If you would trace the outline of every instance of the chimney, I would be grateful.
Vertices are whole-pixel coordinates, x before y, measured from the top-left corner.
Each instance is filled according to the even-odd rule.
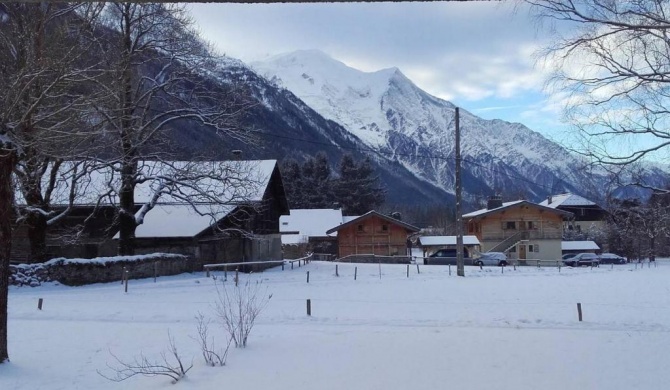
[[[550,195],[548,196],[547,197],[547,204],[552,204],[550,203],[554,201],[551,197],[551,195]]]
[[[502,207],[503,203],[502,201],[502,197],[498,195],[494,195],[489,197],[487,203],[487,210],[491,210],[497,208]]]

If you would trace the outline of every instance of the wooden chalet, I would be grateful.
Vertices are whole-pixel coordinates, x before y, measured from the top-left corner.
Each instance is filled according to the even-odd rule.
[[[572,218],[564,221],[564,230],[578,233],[587,231],[590,229],[604,229],[608,215],[607,211],[594,202],[578,195],[567,193],[548,196],[546,200],[542,201],[540,205],[572,213]]]
[[[510,259],[560,260],[562,251],[561,247],[563,228],[563,222],[571,218],[573,213],[536,204],[523,200],[503,203],[501,198],[493,197],[488,200],[487,208],[462,215],[467,234],[475,235],[480,240],[482,252],[505,252]]]
[[[407,251],[407,240],[410,235],[419,231],[419,228],[375,211],[370,212],[341,224],[328,230],[327,234],[337,233],[338,253],[338,258],[345,258],[351,256],[399,256],[409,258]]]

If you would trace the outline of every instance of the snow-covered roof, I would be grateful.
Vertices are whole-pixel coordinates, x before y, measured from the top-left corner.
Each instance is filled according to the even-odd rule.
[[[562,241],[561,246],[562,251],[573,250],[571,251],[580,250],[598,250],[601,248],[593,241]]]
[[[501,207],[500,207],[493,209],[488,209],[486,208],[471,212],[463,215],[464,218],[474,217],[477,216],[482,215],[495,210],[499,210],[505,208],[524,202],[523,200],[516,200],[518,201],[507,202],[503,202]]]
[[[158,203],[185,203],[181,198],[187,197],[209,203],[214,196],[223,203],[257,202],[262,199],[274,169],[277,164],[276,160],[260,160],[256,161],[173,161],[169,162],[149,161],[138,161],[138,177],[142,182],[137,185],[135,191],[135,204],[147,204],[158,191],[163,191]],[[112,190],[112,194],[103,200],[102,205],[118,201],[117,192],[120,186],[120,178],[118,167],[105,166],[94,170],[79,182],[74,204],[81,206],[96,204],[100,196]],[[67,205],[70,191],[70,184],[67,178],[60,179],[52,196],[51,205]],[[192,186],[179,186],[177,191],[166,191],[165,184],[173,180],[179,180],[179,176],[187,176]],[[18,204],[25,204],[22,194],[17,189],[16,200]],[[75,162],[65,162],[64,172],[73,166]],[[43,188],[46,188],[46,182],[49,178],[45,175]]]
[[[418,238],[419,244],[423,246],[439,246],[456,245],[456,236],[423,236]],[[464,235],[463,238],[463,245],[480,245],[480,242],[476,236],[470,235]]]
[[[346,226],[356,223],[360,220],[366,219],[371,216],[375,216],[391,223],[401,226],[407,230],[413,232],[417,232],[421,229],[397,219],[391,217],[372,210],[360,216],[354,218],[337,226],[333,227],[326,232],[329,234],[337,231]]]
[[[195,211],[192,206],[184,204],[180,205],[158,205],[148,212],[144,219],[144,222],[136,228],[135,235],[138,238],[149,238],[154,237],[158,238],[177,237],[193,237],[207,229],[225,216],[235,208],[235,206],[225,205],[208,206],[200,212],[212,213],[209,215],[202,215]]]
[[[561,206],[595,206],[596,203],[578,195],[573,194],[569,193],[563,193],[565,194],[553,195],[552,194],[550,203],[548,198],[538,204],[546,207],[555,208]]]
[[[307,242],[309,237],[322,237],[327,236],[326,231],[332,227],[343,223],[344,219],[341,209],[291,209],[289,215],[284,215],[280,216],[280,233],[291,232],[298,232],[294,234],[282,234],[282,244],[294,244]],[[337,235],[334,232],[333,236]]]
[[[572,215],[572,213],[565,211],[551,208],[538,204],[533,203],[525,200],[518,200],[516,201],[508,202],[504,202],[501,207],[490,209],[486,208],[465,214],[461,217],[466,218],[472,218],[481,216],[486,215],[491,213],[495,213],[516,205],[525,204],[539,208],[550,210],[555,213],[566,215]]]

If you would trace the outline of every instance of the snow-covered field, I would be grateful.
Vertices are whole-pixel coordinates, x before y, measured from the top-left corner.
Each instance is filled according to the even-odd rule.
[[[599,269],[541,268],[504,269],[466,267],[466,278],[449,275],[447,266],[410,267],[409,279],[404,265],[381,265],[381,279],[378,265],[339,264],[339,277],[335,276],[335,263],[317,262],[283,271],[279,268],[259,274],[241,275],[242,281],[261,282],[272,297],[253,328],[247,349],[231,349],[226,367],[208,367],[203,363],[196,340],[196,313],[214,316],[215,282],[201,273],[132,281],[126,294],[120,282],[79,287],[51,286],[10,289],[9,328],[10,363],[0,365],[0,389],[167,389],[171,388],[228,389],[582,389],[667,389],[670,383],[670,262],[659,261],[658,267],[636,269],[634,265],[603,266]],[[115,363],[111,353],[128,362],[140,354],[155,360],[168,348],[168,330],[173,337],[180,353],[195,364],[185,379],[174,385],[165,377],[133,377],[122,383],[110,382],[96,372],[111,373],[107,366]],[[576,303],[582,302],[584,321],[578,323]],[[311,299],[312,317],[306,316],[306,299]],[[37,310],[38,298],[44,298],[43,310]]]

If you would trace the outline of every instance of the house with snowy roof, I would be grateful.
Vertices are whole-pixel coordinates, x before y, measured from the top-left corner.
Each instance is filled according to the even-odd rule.
[[[421,229],[400,220],[377,212],[373,210],[367,213],[337,225],[326,231],[327,234],[337,233],[338,257],[347,259],[351,261],[368,262],[366,261],[397,262],[403,263],[409,262],[411,257],[408,251],[408,239],[410,235],[417,233]]]
[[[144,178],[137,186],[135,192],[136,217],[140,222],[135,231],[135,250],[137,254],[160,252],[186,254],[200,263],[236,262],[281,259],[281,240],[279,232],[279,216],[288,213],[288,205],[276,159],[256,161],[241,161],[169,162],[143,161],[138,164],[140,176]],[[117,195],[113,192],[101,198],[106,189],[113,188],[118,184],[118,172],[112,167],[102,167],[91,172],[87,179],[86,190],[81,193],[73,207],[73,213],[70,217],[81,223],[83,218],[87,218],[84,235],[79,241],[65,247],[53,233],[49,241],[49,248],[53,256],[80,257],[114,256],[117,249],[118,229],[113,223]],[[193,173],[186,184],[166,186],[187,171]],[[53,202],[54,207],[66,203],[55,198]],[[21,256],[18,250],[14,260],[25,261]],[[90,218],[92,210],[97,207],[98,212]],[[226,173],[229,179],[220,180]],[[16,248],[26,245],[25,241]]]
[[[561,258],[561,247],[563,228],[563,222],[573,217],[571,212],[536,204],[525,200],[502,202],[502,198],[496,196],[489,198],[486,208],[462,215],[466,233],[477,237],[481,244],[481,252],[506,252],[509,259],[519,259],[522,263],[526,260],[557,260]]]
[[[590,230],[601,230],[605,228],[608,212],[596,203],[590,200],[578,195],[570,193],[561,194],[548,196],[540,205],[569,212],[573,214],[573,218],[564,222],[564,230],[578,233]]]

